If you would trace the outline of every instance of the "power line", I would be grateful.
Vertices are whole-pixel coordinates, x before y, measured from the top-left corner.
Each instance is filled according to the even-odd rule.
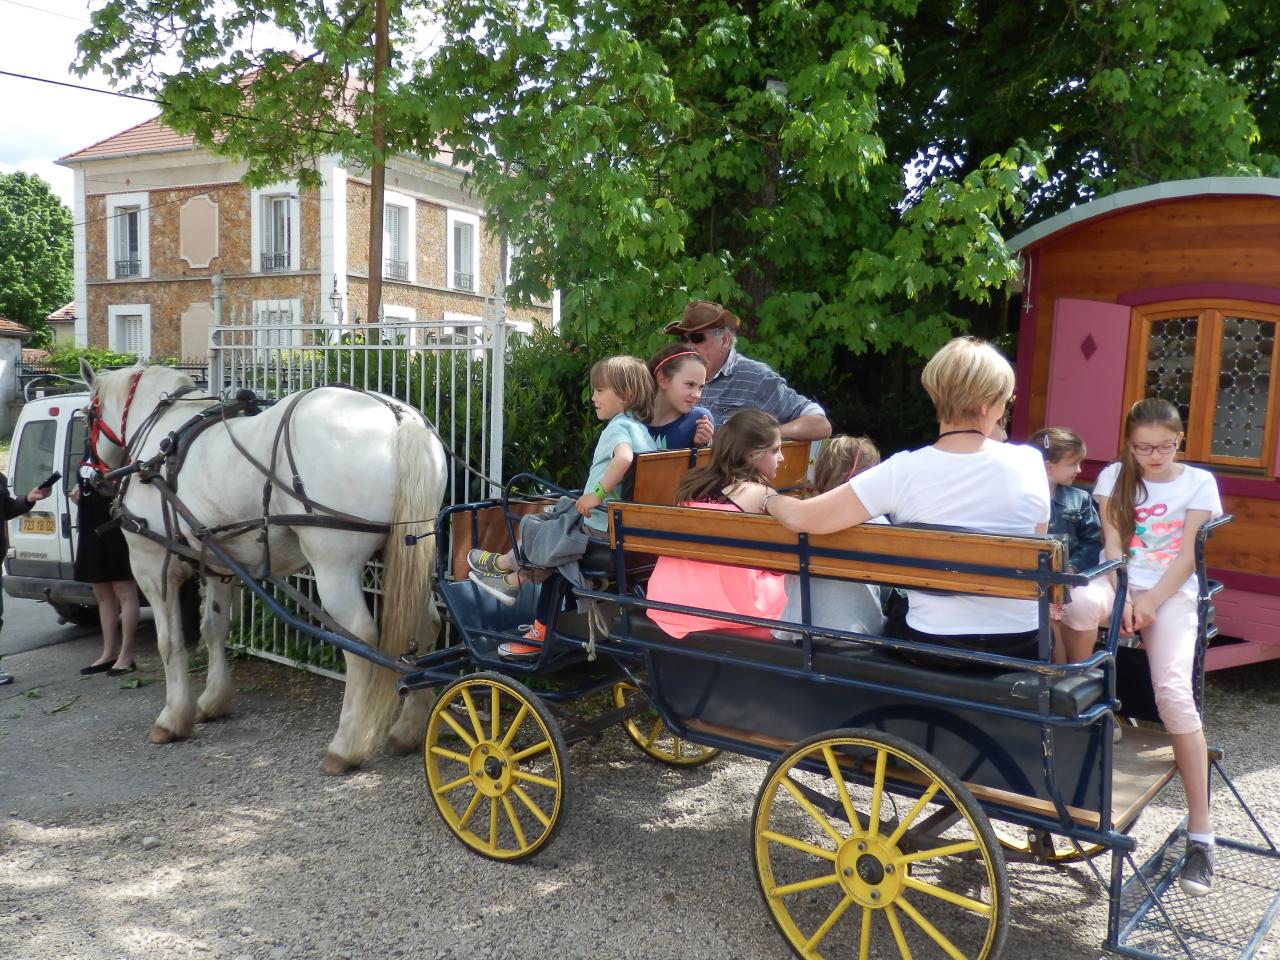
[[[21,2],[18,0],[0,0],[2,2],[8,3],[14,6],[20,7],[45,14],[58,17],[79,23],[91,24],[91,21],[83,17],[79,17],[68,14]]]

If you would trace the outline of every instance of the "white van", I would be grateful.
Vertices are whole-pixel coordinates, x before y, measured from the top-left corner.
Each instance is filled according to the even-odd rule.
[[[31,400],[24,405],[16,424],[10,451],[8,475],[13,496],[20,497],[57,470],[63,476],[53,487],[50,497],[36,504],[30,512],[9,522],[9,546],[3,585],[6,595],[47,601],[62,620],[88,625],[98,624],[96,603],[91,587],[72,578],[78,509],[68,496],[83,454],[86,424],[82,411],[89,401],[89,393],[78,392]]]

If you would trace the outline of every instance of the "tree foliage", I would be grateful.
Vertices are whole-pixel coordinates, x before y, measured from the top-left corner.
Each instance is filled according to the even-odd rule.
[[[21,172],[0,175],[0,316],[19,322],[38,332],[47,331],[46,315],[67,304],[73,294],[73,233],[71,213],[41,177]]]
[[[489,211],[520,250],[513,292],[527,298],[559,285],[575,337],[604,331],[642,348],[689,295],[723,300],[743,315],[754,354],[813,380],[843,373],[852,356],[900,348],[922,355],[957,330],[1002,331],[1005,289],[1017,269],[1004,240],[1031,220],[1108,191],[1185,176],[1270,171],[1278,118],[1264,106],[1276,70],[1274,17],[1234,15],[1224,0],[744,0],[393,0],[394,78],[382,92],[371,90],[371,6],[355,0],[326,4],[252,0],[229,7],[209,0],[106,0],[81,41],[80,69],[103,68],[120,80],[163,96],[166,123],[249,162],[252,182],[307,176],[313,157],[326,151],[369,162],[368,118],[375,102],[388,112],[389,148],[433,154],[443,143],[464,166]],[[313,52],[302,57],[254,42],[254,26],[285,29]],[[413,28],[425,22],[432,49],[415,48]]]

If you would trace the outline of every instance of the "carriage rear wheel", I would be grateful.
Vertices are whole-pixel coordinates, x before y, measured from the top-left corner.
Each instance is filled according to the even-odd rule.
[[[999,955],[1007,927],[1008,883],[1002,852],[986,816],[966,786],[940,762],[906,740],[879,732],[847,729],[823,733],[795,745],[774,762],[757,797],[753,818],[753,860],[760,889],[774,921],[795,954],[802,958],[945,957],[981,960]]]
[[[424,745],[424,765],[429,791],[439,813],[451,831],[474,852],[496,860],[517,860],[534,854],[552,840],[564,812],[569,752],[558,726],[539,698],[525,686],[500,674],[485,672],[464,676],[441,691],[431,713]]]
[[[637,747],[650,757],[665,764],[682,767],[693,767],[707,763],[719,756],[721,750],[694,743],[676,736],[666,725],[657,712],[650,706],[624,721],[623,728]],[[637,687],[627,682],[617,682],[613,688],[613,699],[616,707],[630,706],[643,695]]]

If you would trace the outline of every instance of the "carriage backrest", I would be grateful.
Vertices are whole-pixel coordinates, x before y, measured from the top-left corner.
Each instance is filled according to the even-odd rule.
[[[1053,538],[1003,536],[950,529],[866,524],[828,535],[802,535],[791,532],[771,517],[690,508],[617,502],[609,505],[611,543],[636,552],[799,574],[804,559],[811,575],[899,586],[1009,598],[1035,599],[1041,595],[1035,574],[1042,566],[1057,573],[1065,569],[1063,543]]]
[[[641,454],[636,457],[634,467],[634,485],[629,499],[638,503],[653,504],[674,504],[676,488],[686,473],[697,466],[705,466],[710,461],[710,447],[661,451]],[[779,489],[793,487],[804,481],[808,469],[809,441],[789,440],[782,443],[783,460],[779,465],[774,484]]]

